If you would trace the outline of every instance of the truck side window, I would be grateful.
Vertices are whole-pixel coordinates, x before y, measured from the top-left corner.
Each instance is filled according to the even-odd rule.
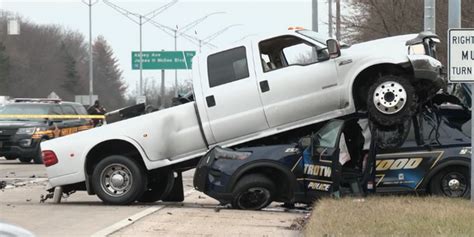
[[[299,43],[301,44],[294,45],[283,49],[283,53],[285,57],[286,61],[288,65],[306,65],[314,63],[318,61],[316,55],[314,48],[314,47],[305,43]]]
[[[266,72],[285,67],[293,65],[307,65],[326,60],[329,59],[325,44],[318,44],[314,45],[298,37],[290,35],[286,35],[262,41],[259,43],[259,47],[263,71]]]
[[[208,56],[207,60],[208,68],[209,85],[212,89],[212,87],[218,86],[239,80],[249,77],[249,72],[245,47],[241,46],[241,47],[236,48],[221,52]]]

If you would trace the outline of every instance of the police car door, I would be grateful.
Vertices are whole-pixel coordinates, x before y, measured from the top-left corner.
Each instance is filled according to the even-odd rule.
[[[330,195],[339,190],[339,181],[341,174],[341,169],[339,163],[339,142],[342,130],[344,126],[344,120],[331,120],[316,133],[313,135],[311,149],[311,156],[304,156],[304,162],[305,186],[308,197],[315,198]]]

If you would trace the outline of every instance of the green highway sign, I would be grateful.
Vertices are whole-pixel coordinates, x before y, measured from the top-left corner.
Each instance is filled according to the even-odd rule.
[[[195,51],[146,51],[142,53],[142,62],[143,70],[173,70],[192,69],[192,59],[196,53]],[[132,70],[140,70],[140,52],[132,52]]]

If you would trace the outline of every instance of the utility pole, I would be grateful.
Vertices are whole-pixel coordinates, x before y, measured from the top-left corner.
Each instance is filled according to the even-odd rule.
[[[161,70],[161,90],[160,94],[161,100],[160,110],[165,109],[165,96],[166,98],[165,92],[166,94],[165,85],[165,70]],[[164,50],[165,49],[161,50],[164,51]]]
[[[461,21],[461,16],[462,18],[461,11],[461,0],[450,0],[449,2],[448,17],[448,28],[451,29],[457,29],[462,28]],[[474,167],[473,162],[474,160],[474,156],[472,152],[472,140],[471,142],[471,178],[470,182],[471,186],[471,202],[474,206],[474,189],[472,188],[472,184],[474,184]],[[472,122],[472,118],[474,118],[474,103],[473,105],[474,100],[472,97],[472,92],[474,88],[474,84],[472,82],[471,85],[471,124]],[[471,139],[473,138],[474,132],[472,128],[471,131]]]
[[[143,62],[142,58],[143,54],[142,47],[142,29],[143,25],[150,21],[152,19],[178,2],[178,0],[173,0],[173,1],[144,15],[136,13],[131,12],[121,7],[110,2],[110,0],[104,0],[104,3],[131,20],[133,22],[139,25],[140,45],[140,71],[139,96],[143,96]]]
[[[318,0],[312,0],[312,30],[316,32],[318,32]]]
[[[461,0],[450,0],[449,2],[448,23],[448,29],[462,28],[461,21]],[[474,189],[472,188],[472,184],[474,184],[474,165],[472,164],[474,160],[474,156],[472,152],[472,140],[471,143],[471,178],[470,182],[471,186],[471,203],[473,203],[474,205]],[[474,103],[473,105],[474,100],[471,95],[471,122],[474,117]],[[471,94],[474,88],[474,84],[471,84]],[[471,138],[473,137],[474,133],[474,132],[471,128]]]
[[[333,15],[332,4],[332,0],[328,0],[328,33],[329,37],[333,37]]]
[[[339,42],[341,39],[341,25],[340,4],[340,0],[335,0],[336,2],[336,38]]]
[[[448,28],[461,28],[461,0],[449,0],[448,19]]]
[[[93,56],[92,37],[92,6],[98,3],[98,0],[92,1],[93,0],[88,0],[88,3],[84,0],[81,1],[89,7],[89,106],[93,105]]]
[[[435,33],[436,33],[436,0],[424,0],[424,31],[429,31]]]

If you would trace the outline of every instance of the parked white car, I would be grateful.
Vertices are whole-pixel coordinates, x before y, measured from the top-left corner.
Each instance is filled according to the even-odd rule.
[[[247,41],[206,53],[196,55],[193,60],[193,81],[195,101],[177,106],[42,143],[42,151],[49,178],[49,189],[62,185],[64,192],[86,190],[91,194],[97,194],[104,202],[114,204],[127,204],[137,200],[151,202],[169,198],[170,192],[179,191],[179,177],[172,173],[190,166],[211,147],[217,145],[229,147],[274,136],[283,133],[298,130],[314,124],[361,110],[368,111],[372,120],[387,128],[400,123],[414,113],[417,103],[423,102],[443,87],[445,83],[441,76],[442,65],[435,57],[435,44],[439,41],[436,35],[425,33],[392,37],[339,48],[338,42],[308,30],[291,30],[253,38]]]

